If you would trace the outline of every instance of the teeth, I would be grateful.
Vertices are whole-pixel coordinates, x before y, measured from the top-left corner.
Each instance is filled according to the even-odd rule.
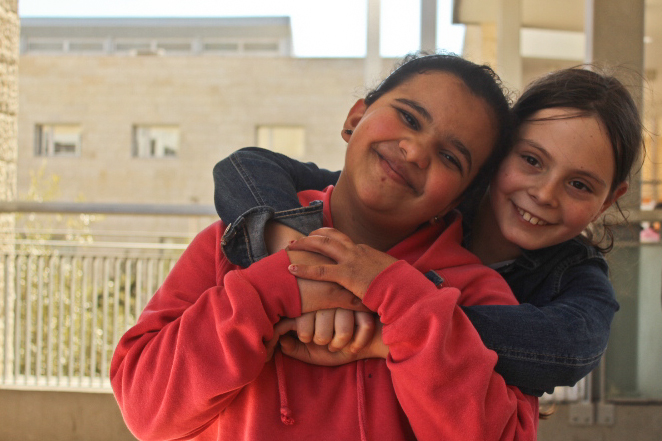
[[[519,213],[523,218],[525,220],[533,225],[538,225],[543,226],[548,224],[544,221],[517,207],[517,209]]]

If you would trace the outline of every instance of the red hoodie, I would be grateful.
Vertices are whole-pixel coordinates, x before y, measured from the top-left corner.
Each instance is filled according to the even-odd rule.
[[[390,349],[389,359],[367,359],[335,367],[313,366],[278,353],[269,361],[264,343],[273,336],[273,327],[280,317],[297,317],[302,312],[296,279],[287,271],[289,261],[284,250],[243,269],[230,264],[222,254],[220,243],[224,225],[218,221],[200,233],[191,243],[131,329],[121,339],[111,362],[111,383],[128,428],[141,440],[197,439],[202,440],[482,440],[532,440],[536,439],[538,400],[507,384],[494,370],[498,355],[484,346],[478,334],[458,305],[493,304],[515,304],[515,300],[504,280],[461,246],[461,228],[459,215],[448,226],[434,225],[420,229],[388,252],[399,260],[375,278],[362,302],[378,314],[383,325],[383,339]],[[324,202],[326,220],[330,221],[329,202],[332,187],[323,192],[309,191],[300,194],[302,205],[321,198]],[[445,281],[438,287],[423,275],[432,269]]]

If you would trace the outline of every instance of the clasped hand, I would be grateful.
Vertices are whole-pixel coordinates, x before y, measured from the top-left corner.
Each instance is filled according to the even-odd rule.
[[[381,325],[376,315],[366,309],[361,302],[374,278],[397,259],[368,246],[354,243],[349,237],[332,228],[323,228],[313,232],[307,237],[302,238],[289,244],[288,253],[291,262],[290,270],[297,278],[301,297],[302,315],[295,319],[284,318],[275,326],[273,339],[266,344],[270,354],[279,340],[283,352],[292,357],[314,364],[337,365],[363,358],[387,357],[388,349],[381,340]],[[295,330],[296,336],[291,335]]]
[[[362,300],[372,281],[391,264],[398,260],[393,257],[364,244],[356,244],[346,235],[332,228],[322,228],[312,232],[309,236],[294,241],[287,246],[288,254],[297,251],[307,251],[316,253],[329,259],[325,261],[311,264],[306,262],[302,264],[292,260],[289,271],[299,279],[333,282],[341,286]]]

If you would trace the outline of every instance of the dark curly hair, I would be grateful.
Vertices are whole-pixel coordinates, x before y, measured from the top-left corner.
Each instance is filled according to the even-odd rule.
[[[417,52],[406,56],[395,68],[390,75],[374,89],[368,92],[365,98],[365,104],[369,106],[386,93],[405,82],[415,75],[433,71],[440,71],[454,75],[462,81],[476,97],[481,98],[491,109],[497,125],[497,138],[492,152],[480,169],[476,177],[462,195],[463,205],[462,211],[468,211],[473,209],[475,204],[484,193],[499,165],[508,152],[512,143],[514,126],[508,93],[497,74],[488,65],[479,65],[451,53],[439,53],[429,54],[422,52]]]

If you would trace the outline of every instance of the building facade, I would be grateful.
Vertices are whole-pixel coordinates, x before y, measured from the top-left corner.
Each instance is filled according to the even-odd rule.
[[[281,18],[216,20],[194,19],[151,20],[115,19],[26,19],[21,22],[20,55],[17,36],[9,44],[2,38],[0,117],[2,122],[0,166],[8,199],[18,196],[67,201],[150,204],[213,204],[212,165],[242,146],[261,145],[334,170],[342,166],[345,146],[339,134],[349,107],[364,94],[364,59],[304,59],[292,57],[289,20]],[[650,254],[639,256],[638,244],[628,244],[618,252],[625,256],[612,265],[622,307],[610,352],[613,360],[602,376],[610,399],[559,407],[552,420],[541,422],[540,439],[580,438],[614,440],[628,436],[645,440],[659,438],[660,386],[655,367],[659,364],[659,336],[654,333],[659,325],[659,265],[652,279],[645,266],[621,265],[633,259],[655,263],[660,247],[641,248]],[[467,35],[466,55],[476,61],[497,64],[499,33],[491,21],[473,24]],[[185,221],[141,218],[105,219],[98,227],[117,230],[198,231],[203,226]],[[575,53],[558,58],[528,56],[522,61],[521,84],[544,72],[582,62]],[[109,419],[109,439],[129,439],[110,396],[90,396]],[[74,402],[70,408],[94,408],[80,404],[80,395],[46,395],[35,400],[45,408],[62,408],[63,398]],[[2,26],[17,27],[16,1],[0,0]],[[2,391],[7,403],[27,397],[27,392]],[[385,73],[395,60],[382,60]],[[89,415],[79,417],[92,424],[97,418]],[[90,432],[106,435],[95,427]],[[623,403],[636,393],[631,403]]]
[[[259,145],[334,169],[342,167],[345,147],[339,133],[350,106],[363,95],[363,59],[304,59],[291,56],[291,32],[288,18],[268,18],[146,20],[140,19],[22,19],[20,67],[20,112],[18,124],[18,193],[23,196],[57,177],[56,200],[115,203],[200,204],[213,204],[212,166],[240,147]],[[178,225],[149,225],[149,229],[188,228],[181,220]],[[53,189],[43,188],[37,192],[48,193]],[[152,219],[148,222],[178,222]],[[120,223],[111,228],[125,228]]]

